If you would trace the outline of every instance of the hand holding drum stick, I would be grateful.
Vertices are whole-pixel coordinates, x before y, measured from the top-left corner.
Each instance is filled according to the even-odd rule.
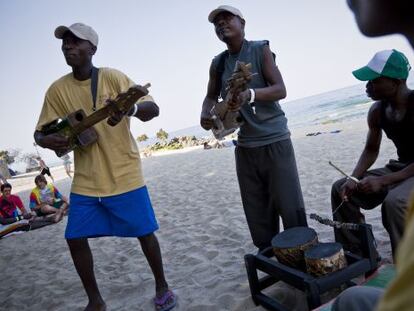
[[[335,165],[330,161],[328,163],[334,168],[338,171],[348,179],[354,182],[358,185],[360,181],[356,178],[350,175],[349,175],[343,171]],[[333,211],[333,215],[335,215],[335,214],[344,203],[345,201],[344,199],[339,206]]]
[[[328,163],[338,171],[346,177],[351,180],[358,184],[360,181],[356,178],[350,175],[349,175],[343,171],[335,165],[330,161]]]

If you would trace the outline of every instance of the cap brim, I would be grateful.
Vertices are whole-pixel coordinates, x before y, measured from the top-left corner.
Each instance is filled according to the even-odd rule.
[[[68,31],[70,32],[78,38],[89,41],[89,39],[84,37],[85,36],[79,33],[75,30],[73,30],[66,26],[60,26],[56,28],[54,33],[56,38],[61,39],[63,39],[64,34]]]
[[[381,76],[380,74],[374,71],[368,67],[366,66],[363,67],[352,72],[352,73],[356,79],[363,81],[368,81],[373,80]]]
[[[68,27],[64,26],[58,26],[55,30],[54,34],[56,38],[61,39],[63,38],[64,33],[71,30]]]
[[[216,9],[214,10],[210,13],[208,17],[208,21],[211,23],[213,23],[216,16],[222,12],[229,12],[229,11],[222,9]],[[232,12],[229,13],[233,14]]]

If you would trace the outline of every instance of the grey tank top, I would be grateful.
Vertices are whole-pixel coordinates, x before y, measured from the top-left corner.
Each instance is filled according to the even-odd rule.
[[[256,113],[254,113],[250,105],[246,104],[242,106],[240,111],[244,119],[244,123],[240,128],[238,135],[238,146],[252,148],[266,145],[289,138],[290,136],[285,115],[278,102],[260,101],[255,101]],[[230,77],[234,69],[237,60],[252,64],[251,73],[258,73],[253,76],[248,86],[253,89],[267,87],[268,83],[265,80],[262,72],[263,56],[263,50],[264,46],[269,45],[268,41],[244,41],[243,45],[239,53],[235,54],[228,54],[224,63],[224,71],[222,75],[221,96],[224,99],[227,93],[225,89],[226,85],[225,81]],[[216,70],[223,52],[213,59],[213,65]]]

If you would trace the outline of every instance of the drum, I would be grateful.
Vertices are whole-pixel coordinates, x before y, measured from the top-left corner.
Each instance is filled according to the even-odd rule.
[[[316,233],[314,229],[307,227],[292,227],[278,234],[272,239],[271,244],[276,257],[280,263],[284,264],[291,267],[299,269],[305,271],[306,265],[305,266],[304,253],[305,251],[318,243],[318,238]]]
[[[336,271],[346,267],[347,263],[341,243],[320,243],[305,251],[304,257],[305,255],[306,268],[307,272],[314,276],[318,277],[329,274]]]

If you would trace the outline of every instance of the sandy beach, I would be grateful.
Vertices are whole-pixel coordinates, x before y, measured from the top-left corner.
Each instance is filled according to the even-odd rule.
[[[225,310],[242,311],[265,310],[255,306],[251,299],[243,258],[245,254],[255,252],[242,209],[234,162],[234,148],[204,150],[197,148],[188,152],[172,153],[165,156],[157,156],[143,159],[144,174],[160,227],[157,233],[163,254],[166,275],[170,285],[179,296],[177,310],[201,311],[206,310]],[[3,276],[0,285],[0,310],[62,310],[81,310],[87,303],[86,295],[73,265],[63,236],[67,220],[65,217],[61,223],[0,240],[1,251],[0,266]],[[327,164],[329,159],[347,172],[351,172],[364,146],[367,128],[365,118],[347,123],[325,125],[294,131],[292,135],[307,214],[314,213],[331,218],[330,191],[333,182],[342,176]],[[154,280],[136,239],[100,238],[90,240],[95,262],[95,271],[98,283],[109,310],[153,310]],[[366,212],[367,222],[372,223],[380,254],[384,259],[390,261],[391,252],[388,234],[382,226],[380,208]],[[34,176],[11,180],[14,186],[13,192],[19,194],[27,207]],[[396,157],[393,145],[384,136],[380,156],[374,167],[383,166],[389,159]],[[65,175],[63,167],[51,169],[57,180],[55,186],[67,196],[70,190],[70,180]],[[332,229],[308,219],[309,225],[317,231],[321,242],[334,240]],[[295,310],[305,310],[303,298],[294,291],[280,293]],[[311,132],[322,132],[316,136],[305,136]],[[331,130],[342,130],[334,134]]]

